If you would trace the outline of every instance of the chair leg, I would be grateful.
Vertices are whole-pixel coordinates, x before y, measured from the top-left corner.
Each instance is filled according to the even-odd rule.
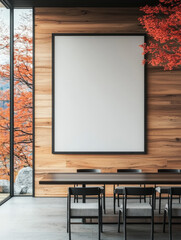
[[[101,207],[100,214],[100,218],[101,224],[100,229],[101,227],[101,233],[103,233],[103,213],[102,215],[103,212]]]
[[[154,240],[154,216],[152,216],[151,221],[151,240]]]
[[[119,209],[118,222],[118,231],[120,234],[120,221],[121,215],[121,211]]]
[[[67,234],[69,231],[69,213],[68,200],[68,196],[67,198]]]
[[[69,225],[68,212],[67,215],[67,233],[69,233]]]
[[[101,214],[99,214],[98,221],[98,239],[100,240],[101,238]]]
[[[146,204],[146,195],[144,195],[144,201]],[[144,189],[146,187],[145,183],[144,185]]]
[[[154,198],[155,198],[154,205],[154,210],[156,210],[156,206],[157,194],[155,190],[155,195]],[[157,186],[155,184],[154,187],[156,190]]]
[[[105,185],[104,188],[103,200],[104,214],[106,214],[106,203],[105,190]]]
[[[123,229],[124,233],[124,240],[127,240],[127,232],[126,219],[126,214],[124,213],[123,225],[124,231]]]
[[[118,207],[120,207],[120,195],[118,193],[117,197],[118,196],[117,200],[118,198]]]
[[[70,217],[68,223],[69,235],[69,240],[71,240],[71,226]]]
[[[165,233],[165,229],[166,221],[166,210],[164,210],[164,214],[163,225],[163,233]]]
[[[172,240],[172,217],[170,213],[170,211],[168,212],[169,224],[169,240]]]
[[[74,202],[75,204],[76,197],[74,194]],[[76,187],[75,183],[74,185],[74,189]]]
[[[68,220],[67,222],[67,233],[69,233]]]
[[[159,214],[161,214],[161,193],[159,193]]]
[[[115,207],[116,203],[116,195],[114,191],[113,202],[114,210],[114,215],[116,212],[115,208],[117,207]]]
[[[146,202],[146,195],[144,195],[143,197],[144,199],[145,204]],[[140,204],[142,200],[142,196],[140,196]],[[143,187],[145,188],[146,186],[144,183]],[[142,185],[139,186],[142,187]]]
[[[156,193],[155,191],[154,198],[154,203],[153,201],[154,205],[154,210],[156,210],[156,202],[157,198]]]
[[[141,204],[142,197],[140,194],[140,202]],[[140,186],[141,187],[142,187],[141,183]]]
[[[101,233],[103,233],[103,222],[102,213],[101,216]]]

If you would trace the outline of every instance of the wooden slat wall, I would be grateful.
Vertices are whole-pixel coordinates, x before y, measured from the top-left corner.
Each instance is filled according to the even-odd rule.
[[[166,71],[156,68],[148,68],[148,76],[147,80],[148,86],[147,104],[148,112],[148,128],[147,132],[148,138],[148,154],[144,155],[53,155],[51,147],[52,142],[51,129],[51,78],[52,69],[51,71],[52,50],[51,41],[52,33],[142,33],[144,32],[137,19],[140,14],[139,10],[135,8],[104,8],[106,9],[96,8],[36,8],[35,11],[35,179],[36,183],[35,196],[61,196],[65,194],[67,190],[67,186],[40,186],[38,182],[43,177],[45,173],[52,172],[74,172],[78,168],[100,168],[105,172],[114,172],[118,168],[140,168],[147,172],[156,172],[158,168],[181,168],[181,71]],[[112,191],[112,187],[107,187],[107,192],[109,195]]]

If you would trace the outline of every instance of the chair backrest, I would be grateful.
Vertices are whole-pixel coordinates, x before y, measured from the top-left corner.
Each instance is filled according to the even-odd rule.
[[[180,169],[158,169],[158,173],[180,173]]]
[[[170,194],[173,195],[181,195],[181,187],[171,187],[170,190]]]
[[[140,173],[143,171],[140,169],[117,169],[117,173]]]
[[[152,204],[151,203],[152,207],[152,212],[153,210],[155,195],[155,188],[151,187],[125,187],[124,190],[124,198],[123,205],[125,206],[122,206],[126,209],[128,197],[129,195],[134,196],[151,196]]]
[[[69,196],[74,195],[82,195],[87,196],[85,195],[89,196],[92,195],[96,196],[94,195],[100,196],[101,192],[101,189],[98,187],[84,187],[86,188],[82,187],[70,187],[69,190]]]
[[[101,213],[102,209],[101,193],[101,189],[98,187],[70,187],[69,189],[69,193],[67,197],[67,204],[69,217],[71,217],[71,211],[70,211],[72,203],[71,198],[72,194],[74,196],[76,195],[77,196],[81,195],[82,197],[89,196],[91,195],[95,197],[96,196],[98,206],[99,214]],[[76,204],[75,202],[74,204]]]
[[[172,205],[173,195],[177,195],[180,196],[181,194],[181,187],[171,187],[170,190],[170,194],[168,208],[169,206],[169,211],[170,215],[169,213],[170,219],[172,216]]]
[[[77,169],[77,173],[101,173],[101,170],[99,169]]]
[[[129,195],[136,196],[142,196],[140,195],[146,196],[150,196],[151,198],[151,205],[152,217],[154,214],[154,208],[155,192],[155,188],[151,187],[126,187],[124,188],[125,194],[123,200],[123,210],[125,215],[126,215],[127,203],[128,197]],[[140,205],[142,204],[141,202]]]
[[[150,195],[150,196],[154,194],[155,192],[155,188],[151,187],[125,187],[124,192],[125,190],[125,196],[131,195],[134,196],[139,196],[143,195],[145,196]]]

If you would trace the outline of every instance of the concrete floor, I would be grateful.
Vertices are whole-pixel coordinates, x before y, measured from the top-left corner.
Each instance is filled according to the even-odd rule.
[[[0,239],[3,240],[68,240],[68,235],[66,232],[66,198],[42,198],[20,197],[14,197],[0,207]],[[72,224],[72,240],[93,240],[97,239],[97,224],[83,224]],[[150,239],[150,224],[128,224],[128,240],[143,240]],[[102,235],[102,240],[123,240],[123,233],[117,233],[117,224],[104,224],[104,232]],[[155,240],[164,240],[168,239],[168,229],[166,234],[162,234],[162,224],[155,224]],[[174,224],[173,230],[174,234],[174,240],[181,240],[181,224]],[[112,212],[112,199],[107,199],[108,214]]]

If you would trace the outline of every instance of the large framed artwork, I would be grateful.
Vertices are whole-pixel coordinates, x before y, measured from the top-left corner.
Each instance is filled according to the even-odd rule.
[[[141,154],[146,153],[146,82],[145,66],[143,63],[144,57],[141,46],[145,41],[145,35],[139,34],[53,34],[52,39],[52,133],[52,152],[56,154],[67,154],[82,153],[97,154],[101,153],[116,154],[126,153],[131,154]]]

